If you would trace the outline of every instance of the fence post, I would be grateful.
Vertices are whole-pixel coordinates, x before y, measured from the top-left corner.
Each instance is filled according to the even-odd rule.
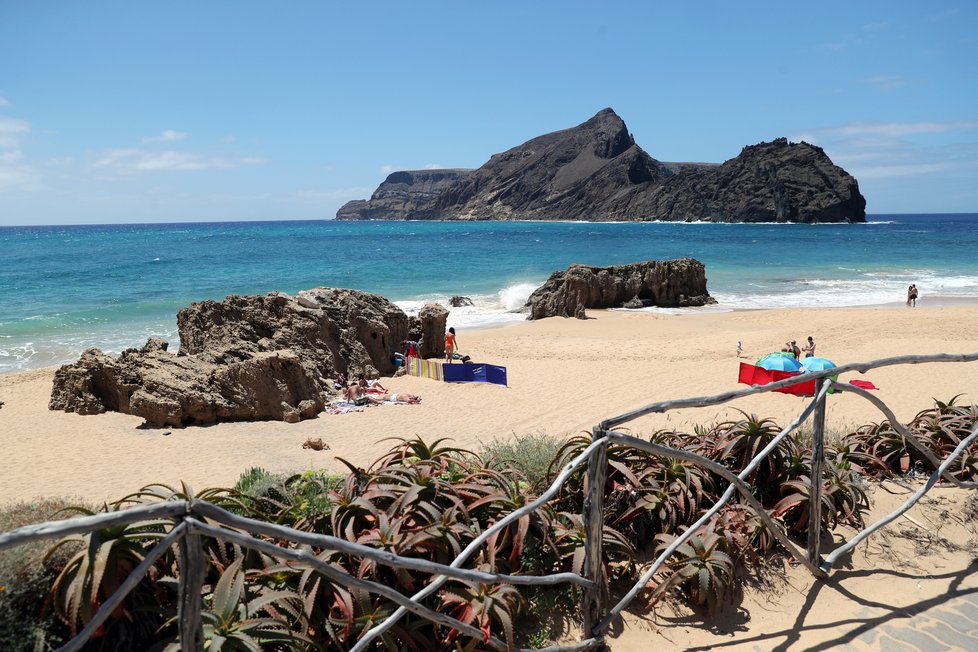
[[[585,639],[597,636],[593,629],[602,619],[607,599],[607,583],[604,569],[602,544],[604,513],[604,492],[607,476],[607,443],[593,450],[588,463],[587,478],[587,491],[585,495],[582,514],[585,530],[585,554],[583,570],[583,576],[594,583],[592,587],[585,589],[583,605],[583,623]],[[599,439],[607,433],[596,425],[592,432],[592,441]]]
[[[813,416],[812,452],[811,461],[811,483],[809,513],[807,548],[809,560],[813,565],[817,566],[821,565],[820,548],[823,474],[824,462],[824,435],[825,417],[827,396],[816,404]],[[818,396],[826,380],[820,377],[816,382],[814,395]]]
[[[201,612],[202,606],[202,589],[205,577],[206,563],[200,535],[188,533],[180,538],[178,549],[178,559],[180,574],[178,584],[178,618],[180,651],[185,652],[202,652],[204,643]]]

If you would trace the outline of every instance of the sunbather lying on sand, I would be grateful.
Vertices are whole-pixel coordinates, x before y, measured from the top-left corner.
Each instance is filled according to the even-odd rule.
[[[373,388],[365,389],[358,384],[354,384],[344,389],[344,397],[351,402],[355,402],[359,399],[366,398],[369,402],[378,404],[388,402],[404,404],[417,404],[421,402],[421,397],[407,393],[396,393],[378,392]]]
[[[420,396],[407,393],[399,392],[400,393],[380,394],[372,394],[366,395],[371,402],[378,403],[382,403],[389,402],[401,404],[419,404],[422,400]]]

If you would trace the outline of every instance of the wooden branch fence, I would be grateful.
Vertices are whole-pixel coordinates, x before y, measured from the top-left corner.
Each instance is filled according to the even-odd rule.
[[[660,569],[667,559],[738,492],[782,545],[817,578],[827,577],[836,561],[870,535],[907,511],[942,478],[952,485],[974,490],[978,483],[959,481],[947,469],[978,437],[978,425],[944,460],[940,460],[897,419],[883,401],[863,389],[831,379],[848,371],[865,371],[892,365],[978,361],[978,353],[902,356],[846,365],[718,395],[658,402],[603,421],[592,429],[592,442],[562,469],[550,486],[535,500],[501,519],[472,541],[450,565],[401,556],[331,536],[315,534],[236,515],[210,503],[198,500],[171,500],[96,515],[26,526],[0,535],[0,549],[153,519],[170,518],[176,523],[167,535],[158,541],[112,596],[108,597],[84,629],[60,649],[66,652],[79,650],[142,579],[149,569],[170,547],[176,545],[179,565],[178,625],[181,650],[203,650],[202,592],[206,568],[202,537],[214,537],[313,569],[335,583],[376,593],[399,605],[387,619],[368,630],[350,650],[364,652],[408,611],[483,641],[481,630],[427,607],[421,602],[451,579],[472,583],[550,586],[569,582],[583,588],[582,612],[583,632],[581,642],[545,648],[549,652],[566,652],[604,647],[607,630]],[[936,468],[925,484],[894,512],[871,525],[823,558],[820,553],[821,517],[820,483],[813,482],[808,523],[820,525],[809,528],[806,551],[799,549],[757,501],[745,479],[786,438],[813,414],[812,478],[820,477],[824,459],[824,428],[828,390],[849,392],[867,399],[883,413],[894,428]],[[718,501],[669,545],[616,604],[608,608],[609,592],[602,547],[604,516],[604,489],[608,471],[607,448],[612,444],[639,449],[657,456],[693,461],[730,482]],[[709,407],[816,378],[816,394],[803,411],[736,475],[724,466],[694,453],[648,442],[617,431],[616,427],[645,415],[692,407]],[[585,560],[582,575],[568,572],[539,576],[516,576],[461,568],[491,536],[551,500],[574,473],[587,463],[588,488],[581,508],[585,531]],[[372,560],[390,567],[432,573],[431,582],[411,597],[384,585],[356,577],[320,560],[310,549],[331,550]],[[494,650],[508,650],[506,643],[494,636],[483,642]],[[255,534],[305,547],[291,548],[257,538]]]

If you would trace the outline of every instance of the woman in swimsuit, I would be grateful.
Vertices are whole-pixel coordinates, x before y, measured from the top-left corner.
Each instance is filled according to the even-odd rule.
[[[453,359],[453,355],[456,349],[456,336],[454,327],[450,327],[445,336],[445,360],[452,364]]]

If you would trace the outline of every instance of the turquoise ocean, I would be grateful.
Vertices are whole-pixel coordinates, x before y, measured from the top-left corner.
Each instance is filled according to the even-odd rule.
[[[277,291],[291,293],[319,286],[355,288],[381,294],[411,313],[428,301],[445,301],[454,294],[472,297],[476,306],[452,310],[449,323],[462,329],[511,323],[525,318],[516,312],[534,288],[571,263],[606,265],[692,256],[706,264],[709,291],[720,303],[691,311],[902,304],[910,282],[920,289],[919,305],[960,300],[978,302],[978,214],[947,215],[871,215],[867,224],[848,225],[538,222],[341,222],[331,221],[0,227],[0,374],[73,362],[85,348],[96,347],[112,353],[143,344],[148,336],[163,336],[177,349],[176,311],[194,301]]]

